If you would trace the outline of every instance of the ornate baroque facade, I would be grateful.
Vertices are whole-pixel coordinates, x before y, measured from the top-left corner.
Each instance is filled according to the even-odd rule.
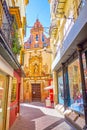
[[[45,52],[44,49],[44,47],[50,48],[50,39],[45,36],[44,32],[44,28],[41,24],[39,20],[37,19],[34,25],[31,29],[30,31],[30,35],[29,39],[25,42],[24,47],[24,69],[26,76],[26,78],[24,78],[24,101],[44,101],[47,96],[48,96],[48,92],[44,90],[44,87],[47,87],[49,84],[51,76],[50,74],[51,72],[50,73],[51,69],[50,66],[51,60],[51,56],[50,54]]]

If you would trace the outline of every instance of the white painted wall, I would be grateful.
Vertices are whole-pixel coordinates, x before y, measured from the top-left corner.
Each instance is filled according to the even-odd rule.
[[[13,77],[13,73],[14,71],[12,67],[3,59],[4,58],[0,56],[0,70]]]

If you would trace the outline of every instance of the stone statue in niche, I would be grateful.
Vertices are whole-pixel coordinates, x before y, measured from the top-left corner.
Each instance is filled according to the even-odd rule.
[[[38,64],[35,63],[34,66],[34,72],[36,75],[39,71],[39,67]]]

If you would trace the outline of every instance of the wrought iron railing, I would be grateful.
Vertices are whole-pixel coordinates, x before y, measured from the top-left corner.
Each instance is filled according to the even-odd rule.
[[[64,52],[67,47],[67,44],[64,44],[64,42],[66,39],[66,38],[68,35],[71,29],[74,24],[75,23],[71,20],[71,21],[69,25],[63,38],[61,42],[62,44],[62,46],[58,48],[55,54],[56,54],[55,57],[57,56],[61,57],[59,56],[63,54],[60,53]],[[86,4],[87,0],[81,0],[81,1],[79,5],[77,10],[78,12],[78,17],[80,13],[80,12],[84,6]]]
[[[1,3],[0,1],[0,4],[3,4],[1,6],[3,11],[1,12],[4,12],[0,15],[3,15],[3,20],[2,18],[0,29],[1,31],[0,32],[2,32],[2,34],[8,45],[11,47],[11,43],[12,45],[11,40],[11,30],[12,18],[10,14],[5,0]]]

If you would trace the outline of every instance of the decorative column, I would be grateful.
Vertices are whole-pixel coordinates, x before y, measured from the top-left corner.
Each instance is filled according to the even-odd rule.
[[[62,65],[62,69],[63,77],[63,81],[64,95],[64,106],[66,111],[66,107],[70,106],[70,95],[69,86],[68,73],[68,69],[64,64],[63,62]]]
[[[82,87],[83,101],[84,111],[85,119],[85,123],[84,130],[86,130],[87,128],[87,98],[86,87],[85,82],[84,71],[82,59],[82,47],[81,46],[77,46],[77,50],[78,54],[80,67],[81,77]]]
[[[24,92],[23,85],[23,77],[21,77],[21,81],[20,90],[20,102],[23,102],[24,101],[24,97],[23,92],[24,94],[23,90]]]
[[[63,81],[63,86],[64,98],[64,108],[66,111],[66,105],[67,107],[66,102],[66,91],[65,78],[65,73],[64,69],[65,71],[65,66],[63,62],[62,65],[62,69]]]
[[[55,106],[58,102],[58,85],[57,72],[55,70],[53,73],[53,80],[54,92],[53,90],[54,98],[54,104]]]
[[[66,107],[70,106],[71,102],[70,104],[70,95],[69,84],[68,71],[68,67],[66,65],[65,70],[65,79],[64,77],[65,81],[65,101]]]
[[[18,83],[18,109],[17,113],[20,114],[20,83]]]

